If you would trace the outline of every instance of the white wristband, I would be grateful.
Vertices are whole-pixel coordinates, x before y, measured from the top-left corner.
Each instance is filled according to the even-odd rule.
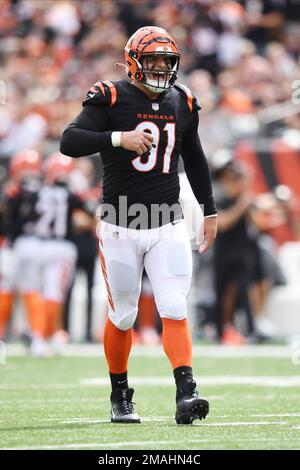
[[[113,131],[111,135],[111,140],[113,147],[120,147],[121,145],[121,136],[122,132],[120,131]]]

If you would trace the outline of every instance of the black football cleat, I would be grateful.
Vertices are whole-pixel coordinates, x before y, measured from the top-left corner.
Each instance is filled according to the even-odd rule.
[[[134,390],[135,389],[130,388],[126,389],[122,389],[117,393],[111,394],[111,422],[116,423],[141,423],[140,418],[137,414],[134,409],[134,404],[132,401]]]
[[[177,406],[175,418],[177,425],[191,425],[195,419],[205,419],[209,411],[209,405],[208,401],[198,397],[198,392],[196,389],[196,382],[192,380],[186,383],[184,390],[177,390],[176,400]]]

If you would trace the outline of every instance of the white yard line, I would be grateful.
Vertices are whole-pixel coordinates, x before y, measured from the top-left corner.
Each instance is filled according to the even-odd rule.
[[[82,386],[81,385],[77,383],[60,383],[48,384],[42,383],[44,384],[27,384],[22,386],[10,384],[1,384],[0,386],[0,390],[10,390],[14,392],[19,392],[23,390],[25,391],[32,390],[64,390],[77,389]]]
[[[110,419],[109,418],[105,419],[92,419],[86,418],[80,419],[76,420],[72,420],[74,419],[60,421],[61,424],[69,424],[80,423],[89,424],[87,423],[95,424],[100,423],[98,424],[105,423],[110,423]],[[167,416],[169,417],[145,417],[141,418],[142,422],[160,422],[168,420],[170,420],[174,421],[174,417],[173,417]]]
[[[208,346],[194,345],[193,348],[193,353],[194,357],[215,357],[219,358],[244,357],[288,358],[290,358],[293,351],[291,347],[283,345],[265,345],[259,346],[253,345],[237,347],[224,346],[220,345],[212,345]],[[68,344],[65,350],[64,356],[71,357],[104,357],[103,344],[98,344],[91,345],[89,344],[83,345],[73,344]],[[139,357],[165,357],[162,345],[154,346],[134,345],[132,351],[132,356]],[[18,357],[26,356],[28,353],[27,349],[21,344],[12,344],[8,343],[6,349],[8,359],[15,356]]]
[[[270,413],[266,414],[252,414],[249,416],[256,417],[300,417],[300,413]]]
[[[201,386],[236,385],[255,386],[278,387],[300,387],[300,376],[231,376],[227,376],[206,376],[196,377],[197,382],[201,388]],[[95,377],[91,378],[81,378],[78,383],[28,384],[20,387],[12,384],[0,384],[0,390],[10,390],[14,391],[31,390],[69,390],[83,387],[106,386],[110,386],[110,381],[108,377]],[[174,380],[172,377],[156,376],[140,377],[130,376],[130,385],[161,386],[174,386]]]
[[[147,446],[147,447],[155,445],[159,448],[163,445],[174,444],[178,444],[178,449],[180,449],[183,443],[182,438],[177,440],[158,440],[136,441],[114,442],[99,443],[95,442],[83,443],[70,443],[55,445],[17,447],[5,448],[5,450],[47,450],[70,449],[91,448],[100,449],[124,447],[138,447],[142,449]],[[262,442],[278,442],[278,439],[274,438],[234,438],[235,443]],[[231,438],[227,439],[212,439],[189,439],[188,444],[214,443],[227,442],[231,440]],[[280,438],[280,442],[286,441],[290,441],[290,439]]]
[[[300,377],[298,376],[293,377],[289,376],[285,377],[279,376],[269,376],[271,377],[263,376],[203,376],[196,378],[198,385],[241,385],[287,387],[300,387]],[[158,376],[138,377],[132,376],[130,379],[130,384],[134,385],[157,386],[157,385],[164,386],[169,386],[174,385],[174,379],[171,377]],[[80,384],[86,386],[108,386],[111,381],[107,378],[95,377],[97,378],[86,378],[80,380]]]
[[[37,420],[40,422],[52,422],[50,421],[71,424],[80,422],[84,423],[95,422],[100,422],[98,423],[105,422],[109,422],[110,420],[109,418],[105,419],[100,419],[92,417],[74,417],[68,418],[62,421],[62,417],[58,417],[54,418],[38,418]],[[150,416],[144,417],[143,416],[142,421],[159,421],[170,420],[174,421],[174,417],[170,416]],[[230,415],[213,415],[215,419],[216,418],[228,418],[232,416]]]
[[[0,400],[0,405],[7,405],[12,404],[17,406],[18,405],[28,405],[32,406],[32,404],[38,404],[59,403],[57,404],[64,403],[70,403],[70,399],[73,402],[71,403],[78,402],[88,403],[93,402],[97,403],[100,402],[104,402],[108,400],[107,398],[92,397],[86,398],[80,398],[71,396],[73,397],[69,398],[51,398],[39,399],[41,398],[35,399],[6,399]]]
[[[237,422],[227,422],[217,423],[195,422],[194,425],[214,427],[250,426],[273,425],[285,425],[289,423],[282,421],[271,421],[251,422],[239,421]],[[85,419],[81,420],[81,419],[76,420],[70,419],[72,420],[64,420],[60,421],[60,424],[87,424],[108,423],[111,421],[108,419]],[[141,417],[141,421],[142,423],[170,421],[174,421],[174,417]]]
[[[58,422],[61,424],[68,424],[87,423],[85,424],[92,423],[110,423],[110,418],[104,419],[92,418],[88,417],[74,418],[68,418],[63,420],[60,416],[60,418],[43,418],[38,420],[38,421],[43,422],[47,421],[48,422]],[[174,420],[174,418],[169,416],[163,416],[157,417],[153,416],[149,416],[147,417],[143,417],[142,419],[143,423],[144,421],[148,422],[155,421]]]
[[[194,425],[214,427],[220,427],[247,426],[253,426],[272,425],[286,425],[290,423],[283,421],[263,421],[259,422],[255,421],[251,422],[240,421],[238,422],[232,422],[212,423],[204,423],[194,424]]]
[[[206,346],[194,345],[193,348],[193,357],[216,357],[220,358],[233,357],[253,357],[286,358],[290,358],[292,349],[288,346],[284,346],[280,345],[276,346],[246,346],[236,347],[217,345]],[[154,346],[134,345],[132,349],[132,356],[141,357],[165,357],[162,345]],[[85,348],[85,346],[77,346],[70,345],[66,350],[66,356],[78,355],[77,348],[83,347],[82,351],[83,355],[87,354],[94,353],[95,357],[104,356],[103,345],[91,345],[91,350]]]

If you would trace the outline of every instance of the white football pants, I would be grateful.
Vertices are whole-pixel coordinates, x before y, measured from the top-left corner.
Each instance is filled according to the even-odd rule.
[[[138,310],[138,303],[141,287],[141,279],[144,267],[147,272],[153,291],[158,311],[161,317],[180,320],[186,318],[187,314],[186,307],[186,301],[190,287],[192,271],[192,262],[191,249],[185,224],[183,220],[167,224],[161,227],[147,230],[134,230],[110,224],[105,222],[101,222],[100,231],[101,236],[99,245],[102,270],[107,289],[109,304],[109,317],[116,327],[122,330],[126,330],[133,326]]]
[[[17,285],[22,293],[37,292],[41,293],[46,300],[51,300],[60,303],[64,301],[73,276],[77,255],[76,247],[70,241],[64,240],[43,240],[36,237],[24,236],[19,236],[14,245],[14,251],[17,263]]]
[[[0,247],[0,292],[12,293],[15,287],[15,278],[16,274],[15,265],[15,260],[13,251],[9,246]]]

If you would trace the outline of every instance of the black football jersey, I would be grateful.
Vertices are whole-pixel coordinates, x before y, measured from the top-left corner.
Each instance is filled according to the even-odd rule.
[[[33,235],[33,228],[37,219],[37,215],[34,208],[36,203],[38,191],[41,187],[41,182],[38,178],[29,178],[22,180],[18,186],[13,186],[12,188],[8,188],[4,203],[8,238],[13,242],[19,235]]]
[[[72,239],[72,214],[74,210],[83,208],[83,202],[75,194],[71,193],[65,185],[61,184],[57,184],[50,186],[35,185],[24,182],[17,193],[6,200],[7,212],[9,219],[9,237],[13,241],[21,235],[36,236],[42,239]]]
[[[207,164],[198,136],[198,111],[200,107],[196,99],[184,85],[177,85],[162,93],[155,100],[151,100],[144,92],[128,81],[123,80],[115,82],[97,82],[89,91],[83,103],[83,112],[65,129],[61,142],[61,152],[74,157],[86,155],[100,150],[103,166],[103,194],[104,212],[109,205],[116,209],[117,224],[127,226],[138,214],[140,204],[147,208],[149,216],[154,205],[164,205],[175,209],[170,215],[173,220],[182,216],[178,201],[179,193],[178,161],[181,154],[186,161],[191,161],[190,174],[195,173],[192,168],[194,153],[198,152],[202,160],[199,177],[196,183],[200,188],[201,203],[205,204],[212,198],[212,194]],[[120,147],[113,147],[111,141],[111,132],[116,131],[131,131],[133,130],[146,131],[152,134],[154,141],[152,150],[141,156]],[[110,221],[109,213],[101,214],[105,220]],[[215,207],[208,207],[208,211],[214,213]],[[159,225],[169,222],[160,220]],[[151,222],[146,228],[154,227]]]

